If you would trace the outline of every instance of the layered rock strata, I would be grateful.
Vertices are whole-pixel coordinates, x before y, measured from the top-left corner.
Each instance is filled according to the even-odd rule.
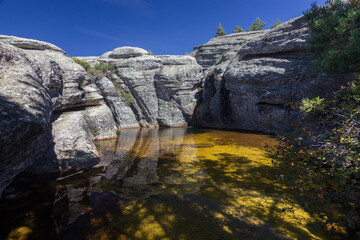
[[[170,56],[172,55],[158,56],[148,55],[147,51],[139,48],[127,47],[120,47],[104,54],[100,57],[77,57],[81,60],[86,61],[93,66],[97,63],[101,62],[109,65],[115,68],[115,73],[96,80],[96,84],[104,97],[106,102],[111,109],[120,128],[143,127],[176,127],[187,126],[191,119],[196,103],[195,95],[197,92],[197,87],[202,77],[202,68],[192,56]]]

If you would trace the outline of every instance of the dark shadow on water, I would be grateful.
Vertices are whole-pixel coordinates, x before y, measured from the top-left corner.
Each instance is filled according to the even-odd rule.
[[[90,198],[92,211],[81,217],[60,234],[60,239],[120,239],[119,237],[126,239],[195,239],[203,240],[213,239],[288,239],[272,229],[268,224],[262,224],[258,225],[252,222],[252,217],[245,213],[240,209],[235,209],[244,216],[242,221],[223,211],[220,205],[197,195],[159,195],[153,196],[145,201],[141,199],[133,200],[124,200],[112,194],[98,193],[93,193]]]

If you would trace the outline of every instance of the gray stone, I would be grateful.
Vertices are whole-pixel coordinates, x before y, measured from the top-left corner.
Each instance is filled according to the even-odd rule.
[[[204,88],[202,92],[201,105],[197,107],[196,122],[199,126],[250,130],[268,132],[275,132],[279,130],[289,129],[289,121],[297,117],[298,113],[290,108],[289,105],[304,98],[323,97],[335,90],[346,81],[346,77],[340,80],[320,73],[317,77],[310,76],[313,63],[310,56],[306,51],[310,31],[305,22],[304,17],[299,17],[291,20],[271,30],[260,31],[253,33],[241,33],[211,40],[205,45],[195,48],[193,54],[201,65],[207,69],[207,76],[204,80]],[[215,61],[207,61],[207,56],[218,59]]]
[[[32,62],[30,62],[22,50],[7,44],[0,43],[0,113],[0,152],[0,194],[7,187],[14,177],[36,161],[47,149],[52,139],[51,134],[51,125],[52,103],[50,95],[42,84],[42,80]]]
[[[117,68],[116,75],[110,79],[120,90],[131,96],[134,100],[130,107],[135,117],[124,115],[132,121],[136,118],[140,125],[145,127],[152,126],[176,127],[181,126],[187,126],[196,105],[196,100],[195,95],[197,91],[196,85],[200,82],[202,74],[202,69],[191,56],[157,56],[146,55],[127,59],[102,59],[105,62]],[[120,125],[123,120],[118,118],[124,114],[114,113]],[[105,92],[102,94],[114,96],[114,92],[110,94]],[[109,86],[109,82],[104,82],[105,86]],[[99,86],[100,90],[105,88]],[[98,85],[103,81],[98,81]],[[110,108],[114,111],[115,107]],[[115,90],[110,86],[113,92]],[[106,101],[110,105],[109,100]]]
[[[84,113],[86,118],[87,124],[94,138],[107,138],[116,136],[116,132],[117,128],[111,111],[108,106],[104,103],[101,106],[89,107],[85,109]]]
[[[140,127],[135,115],[130,106],[125,103],[121,95],[122,90],[115,88],[114,83],[106,77],[102,77],[104,78],[99,79],[96,83],[101,92],[101,93],[105,100],[107,104],[110,108],[119,127],[120,128],[135,128]]]
[[[92,141],[92,136],[86,120],[85,114],[81,111],[75,111],[73,112],[67,112],[60,114],[53,123],[53,133],[55,145],[55,152],[60,166],[60,170],[64,173],[77,171],[94,166],[99,162],[95,145]]]
[[[149,52],[141,48],[124,46],[125,47],[120,47],[115,49],[108,54],[109,58],[116,59],[125,59],[137,57],[146,55]],[[108,53],[104,53],[107,54],[104,56],[103,54],[102,58],[106,57]]]
[[[101,105],[102,99],[103,101],[103,96],[99,94],[99,90],[98,90],[96,85],[94,84],[89,84],[91,85],[86,85],[81,88],[84,90],[85,96],[86,101],[85,106],[97,106]]]
[[[22,49],[37,50],[47,50],[59,52],[66,54],[63,50],[56,46],[52,44],[46,42],[30,39],[21,38],[12,36],[0,35],[0,42],[6,43]]]

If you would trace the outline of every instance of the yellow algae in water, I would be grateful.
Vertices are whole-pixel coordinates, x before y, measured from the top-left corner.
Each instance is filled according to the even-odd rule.
[[[276,139],[266,135],[246,134],[241,133],[209,130],[201,130],[197,132],[188,134],[173,134],[169,137],[163,132],[180,131],[171,129],[164,131],[146,131],[138,135],[148,136],[147,138],[123,140],[124,145],[120,144],[117,149],[130,149],[137,159],[142,159],[144,165],[148,161],[157,161],[156,176],[158,181],[148,199],[120,201],[119,207],[124,217],[115,218],[113,222],[115,226],[121,226],[122,231],[131,239],[162,239],[182,236],[186,239],[233,239],[239,237],[257,239],[263,239],[264,235],[272,239],[278,235],[269,235],[273,226],[292,239],[321,239],[309,231],[308,224],[319,220],[308,213],[297,204],[299,196],[295,191],[288,189],[285,183],[277,181],[276,177],[279,173],[274,167],[264,147],[265,144],[273,145],[277,143]],[[257,231],[263,232],[257,235]]]
[[[11,231],[7,238],[7,240],[25,240],[29,239],[30,236],[33,231],[28,227],[22,226],[24,227],[19,227]]]
[[[296,204],[296,196],[295,192],[288,189],[285,185],[278,182],[275,177],[277,173],[273,167],[267,153],[262,146],[266,143],[275,142],[269,137],[255,143],[258,147],[244,146],[233,140],[222,140],[222,145],[218,145],[214,144],[214,147],[206,149],[197,149],[197,157],[200,161],[199,164],[201,168],[207,172],[213,186],[208,186],[202,189],[202,193],[223,203],[224,206],[229,205],[239,207],[253,215],[272,224],[285,234],[292,238],[310,239],[319,239],[308,230],[307,224],[314,222],[314,218]],[[220,142],[220,138],[216,138],[217,133],[210,137],[209,134],[201,134],[194,137],[195,142],[200,141],[202,142],[211,140],[209,143]],[[250,139],[254,136],[259,138],[259,136],[248,134],[246,138]],[[223,194],[216,194],[216,191],[221,191]]]

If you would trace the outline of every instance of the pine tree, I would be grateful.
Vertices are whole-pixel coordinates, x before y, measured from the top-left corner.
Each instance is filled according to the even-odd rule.
[[[245,32],[241,26],[236,25],[234,30],[231,32],[236,33]]]
[[[280,23],[279,17],[274,24],[274,25],[271,26],[272,29],[280,25],[281,24],[283,23],[281,21]]]
[[[264,23],[264,22],[259,19],[261,18],[256,18],[255,22],[253,23],[251,27],[246,30],[249,31],[256,31],[261,30],[265,27],[266,23]]]
[[[221,23],[219,23],[217,30],[216,36],[214,37],[225,36],[226,34],[223,28],[222,27]]]

